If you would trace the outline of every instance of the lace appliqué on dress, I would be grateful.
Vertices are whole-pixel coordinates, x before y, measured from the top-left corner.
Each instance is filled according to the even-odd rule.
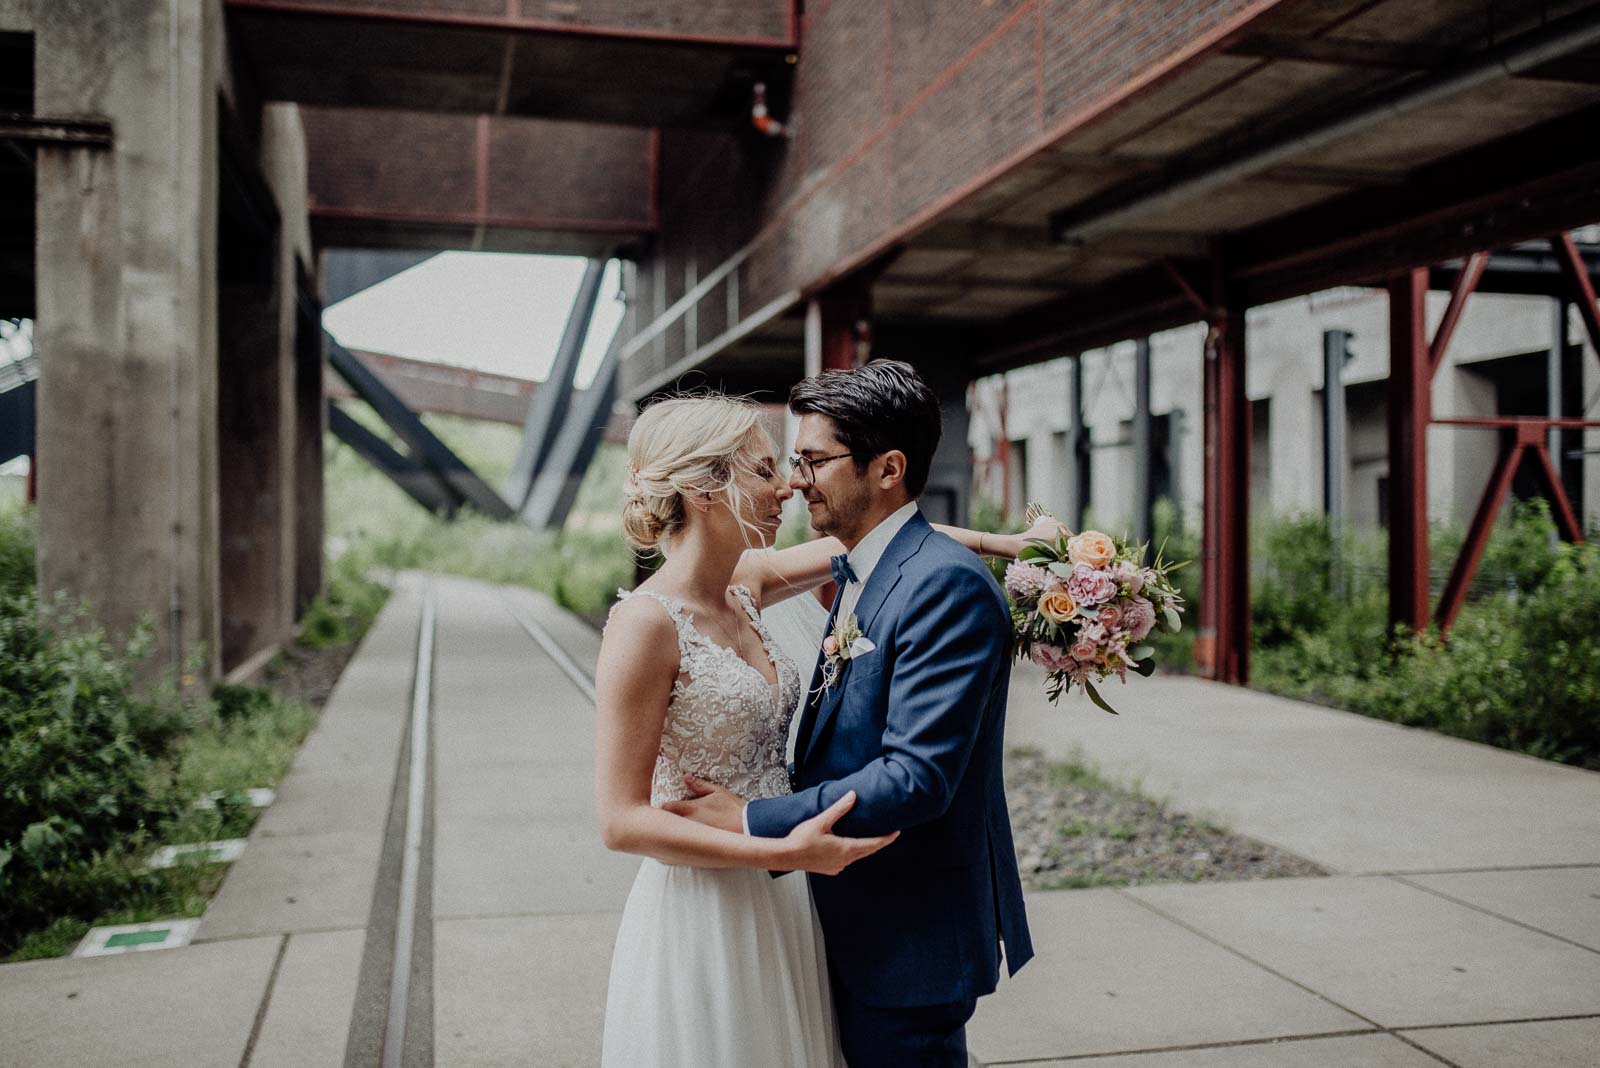
[[[694,626],[693,617],[676,599],[650,591],[618,591],[619,603],[631,596],[646,595],[662,604],[677,627],[681,673],[671,693],[652,781],[651,804],[656,806],[689,796],[682,777],[689,774],[726,788],[747,800],[787,795],[786,748],[790,722],[802,685],[797,667],[774,643],[746,586],[729,586],[751,619],[778,677],[776,687],[734,650],[711,640]]]

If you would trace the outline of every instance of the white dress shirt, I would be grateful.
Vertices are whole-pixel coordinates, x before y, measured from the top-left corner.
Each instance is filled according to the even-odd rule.
[[[846,556],[856,577],[845,585],[837,619],[853,611],[872,572],[894,538],[909,519],[917,513],[917,502],[910,501],[883,519],[866,534]],[[742,812],[743,832],[749,836],[748,809],[747,804]],[[800,664],[802,678],[809,678],[808,671],[815,657],[814,651],[811,662]],[[800,710],[805,709],[806,697],[802,694]],[[801,716],[797,711],[794,719],[797,727]],[[798,740],[791,738],[792,743],[798,749]],[[810,600],[810,595],[801,595]]]
[[[867,533],[847,555],[848,562],[856,577],[854,581],[846,583],[839,613],[840,618],[853,611],[872,572],[897,533],[917,511],[917,502],[910,501],[883,519]]]

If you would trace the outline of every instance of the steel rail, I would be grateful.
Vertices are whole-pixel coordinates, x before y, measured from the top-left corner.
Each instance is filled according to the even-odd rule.
[[[575,686],[593,703],[596,698],[593,680],[554,639],[547,630],[536,622],[505,593],[501,593],[500,598],[508,613],[551,658]]]
[[[426,795],[433,657],[436,616],[435,594],[431,584],[424,588],[412,695],[405,835],[388,1000],[381,1063],[384,1068],[400,1068],[403,1062],[411,981],[419,876],[423,846],[424,807]]]

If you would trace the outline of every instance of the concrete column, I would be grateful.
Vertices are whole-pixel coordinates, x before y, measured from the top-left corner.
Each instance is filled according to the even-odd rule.
[[[320,563],[322,548],[322,431],[325,413],[321,387],[320,312],[314,307],[302,308],[301,297],[313,301],[316,288],[307,266],[314,260],[307,210],[307,148],[297,105],[273,104],[263,110],[261,129],[261,166],[278,208],[280,228],[277,250],[278,396],[277,447],[279,458],[278,490],[283,534],[279,540],[277,640],[287,640],[302,608],[321,586]],[[310,573],[302,569],[301,558],[314,555],[316,566]]]
[[[155,656],[145,673],[197,671],[197,678],[215,675],[219,663],[216,354],[217,95],[223,26],[219,0],[54,0],[36,5],[36,109],[43,114],[106,116],[115,128],[111,151],[45,146],[38,151],[37,344],[43,354],[39,400],[40,534],[40,591],[85,599],[113,635],[124,635],[142,617],[155,623]]]
[[[292,568],[285,572],[282,558],[294,549],[287,531],[284,484],[293,474],[285,471],[281,443],[284,420],[282,350],[277,286],[223,285],[218,310],[223,346],[218,374],[219,474],[222,671],[232,671],[252,655],[279,642],[287,631],[284,621],[293,606],[285,601],[285,581],[292,597]]]

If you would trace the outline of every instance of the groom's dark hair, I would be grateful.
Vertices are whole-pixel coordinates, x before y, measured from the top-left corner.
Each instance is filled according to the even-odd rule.
[[[826,370],[793,386],[788,406],[795,415],[818,414],[832,419],[839,442],[852,453],[858,473],[864,473],[869,459],[891,450],[900,450],[908,460],[904,484],[910,499],[918,499],[926,488],[934,452],[942,434],[942,417],[938,397],[910,364],[898,360],[875,359],[854,370]]]

